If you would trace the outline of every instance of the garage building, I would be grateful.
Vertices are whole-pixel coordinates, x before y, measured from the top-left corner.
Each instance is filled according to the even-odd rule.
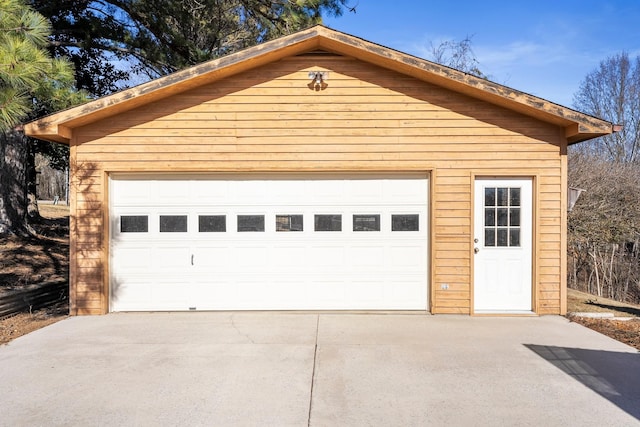
[[[321,26],[316,26],[26,124],[27,135],[70,145],[71,189],[70,300],[72,314],[102,314],[114,311],[241,310],[399,310],[415,312],[480,314],[563,314],[566,310],[566,269],[567,145],[612,133],[612,124],[524,93]]]

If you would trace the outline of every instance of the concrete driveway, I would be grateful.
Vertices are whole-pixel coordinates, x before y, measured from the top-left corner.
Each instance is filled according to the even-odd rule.
[[[0,347],[0,424],[10,426],[33,425],[99,426],[147,425],[364,426],[495,426],[627,426],[640,425],[640,354],[631,348],[559,317],[521,318],[475,318],[463,316],[242,313],[148,313],[69,318]]]

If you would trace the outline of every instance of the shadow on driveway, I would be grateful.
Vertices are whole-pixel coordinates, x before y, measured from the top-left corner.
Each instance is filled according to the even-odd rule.
[[[525,344],[526,347],[564,372],[611,402],[640,421],[640,353],[629,353],[538,345],[530,344]]]

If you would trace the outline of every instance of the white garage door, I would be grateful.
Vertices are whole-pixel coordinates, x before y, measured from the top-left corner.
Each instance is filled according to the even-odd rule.
[[[111,257],[111,311],[196,310],[278,310],[389,309],[422,310],[427,309],[428,247],[428,180],[425,175],[325,176],[263,175],[259,177],[218,176],[212,177],[148,177],[116,175],[110,179]]]

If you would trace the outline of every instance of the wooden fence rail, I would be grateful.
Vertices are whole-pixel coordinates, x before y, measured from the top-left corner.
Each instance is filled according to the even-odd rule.
[[[50,282],[37,288],[0,295],[0,318],[2,318],[23,312],[26,312],[45,307],[68,298],[68,283],[65,279],[61,281]]]

